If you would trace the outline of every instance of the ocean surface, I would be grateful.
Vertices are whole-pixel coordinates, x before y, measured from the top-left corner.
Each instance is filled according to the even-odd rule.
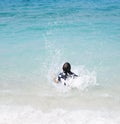
[[[118,0],[1,0],[0,3],[0,124],[120,124],[120,1]],[[55,84],[53,81],[53,77],[58,75],[62,70],[62,66],[66,62],[71,62],[72,71],[79,75],[78,78],[69,82],[72,85],[64,86],[61,84]]]

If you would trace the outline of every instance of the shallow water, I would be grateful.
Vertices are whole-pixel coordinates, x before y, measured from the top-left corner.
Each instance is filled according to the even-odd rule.
[[[70,1],[63,0],[59,1],[51,0],[50,1],[44,0],[24,0],[16,1],[5,0],[0,2],[0,112],[0,123],[9,124],[23,123],[28,124],[47,123],[51,124],[55,123],[62,124],[72,123],[79,124],[91,124],[95,123],[100,124],[120,124],[120,86],[119,88],[120,78],[119,74],[120,70],[120,4],[119,0],[89,0],[85,1],[81,0],[68,0]],[[79,75],[80,77],[72,82],[72,83],[69,87],[65,87],[59,84],[59,85],[54,84],[52,78],[61,72],[62,64],[67,61],[70,62],[72,67],[72,71]]]

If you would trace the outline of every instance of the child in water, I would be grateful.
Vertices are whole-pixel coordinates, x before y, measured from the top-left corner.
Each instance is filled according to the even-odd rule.
[[[57,79],[55,78],[54,77],[54,82],[58,83],[61,82],[68,80],[67,79],[71,78],[75,79],[74,78],[79,76],[75,74],[76,73],[71,72],[71,67],[70,63],[66,62],[65,64],[64,62],[63,68],[62,66],[63,72],[58,75]],[[66,85],[65,81],[64,83],[64,85]]]

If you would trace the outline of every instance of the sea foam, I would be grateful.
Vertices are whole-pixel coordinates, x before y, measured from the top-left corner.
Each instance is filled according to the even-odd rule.
[[[0,106],[0,112],[1,110],[0,117],[0,123],[3,124],[39,124],[75,124],[119,124],[120,122],[120,116],[118,112],[112,111],[108,111],[102,110],[104,111],[92,110],[83,110],[85,109],[79,110],[80,109],[71,111],[60,109],[55,109],[51,111],[47,112],[44,112],[38,109],[30,107],[31,106]]]

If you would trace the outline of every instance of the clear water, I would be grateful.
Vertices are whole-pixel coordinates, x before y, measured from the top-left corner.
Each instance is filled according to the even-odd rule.
[[[52,124],[56,123],[61,124],[73,123],[78,124],[120,124],[120,74],[119,76],[120,70],[120,0],[85,0],[87,1],[79,0],[59,0],[61,1],[53,0],[12,0],[0,1],[0,123],[11,124],[39,124]],[[61,85],[54,84],[52,80],[53,76],[58,74],[61,70],[62,64],[67,61],[70,62],[72,66],[72,71],[79,75],[81,77],[71,83],[75,84],[70,87],[64,87]]]

